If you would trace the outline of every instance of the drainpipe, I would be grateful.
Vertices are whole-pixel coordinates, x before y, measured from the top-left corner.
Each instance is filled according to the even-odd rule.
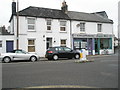
[[[72,21],[70,19],[70,46],[73,50],[73,43],[72,40],[73,42],[72,37],[72,22],[71,24]]]
[[[16,48],[19,49],[19,4],[18,0],[17,1],[17,39],[16,44]]]

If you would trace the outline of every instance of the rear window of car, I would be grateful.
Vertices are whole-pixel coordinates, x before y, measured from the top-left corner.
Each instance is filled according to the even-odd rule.
[[[49,48],[46,50],[54,50],[54,48]]]

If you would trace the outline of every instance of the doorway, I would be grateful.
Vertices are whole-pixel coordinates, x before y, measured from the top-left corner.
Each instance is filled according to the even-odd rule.
[[[13,51],[13,41],[6,41],[6,52],[10,52]]]
[[[49,49],[47,48],[52,47],[52,38],[46,38],[46,49]]]
[[[100,42],[98,38],[96,38],[95,41],[95,54],[98,55],[99,53],[100,47],[99,49],[100,45]]]

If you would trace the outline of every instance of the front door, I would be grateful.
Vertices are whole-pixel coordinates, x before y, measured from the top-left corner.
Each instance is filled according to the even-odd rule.
[[[92,55],[92,39],[88,39],[88,51],[89,55]]]
[[[52,47],[52,38],[46,38],[46,49],[49,49],[47,48]]]
[[[6,52],[10,52],[13,51],[13,41],[6,41]]]
[[[95,39],[95,54],[99,54],[99,51],[98,44],[99,46],[98,39]]]

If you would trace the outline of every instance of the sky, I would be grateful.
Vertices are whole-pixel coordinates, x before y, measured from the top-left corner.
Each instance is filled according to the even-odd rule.
[[[119,30],[117,29],[118,23],[118,3],[120,0],[65,0],[68,6],[68,11],[72,11],[83,12],[90,13],[102,11],[106,11],[107,14],[110,20],[111,19],[114,21],[113,28],[115,36],[117,37],[118,33],[117,31]],[[25,9],[26,8],[30,6],[42,7],[46,8],[57,9],[61,9],[61,7],[63,0],[18,0],[19,1],[19,10]],[[10,25],[9,22],[9,20],[11,16],[11,5],[13,0],[5,0],[0,0],[0,26],[6,25],[4,26],[8,27]],[[14,0],[14,1],[18,1],[16,0]]]

